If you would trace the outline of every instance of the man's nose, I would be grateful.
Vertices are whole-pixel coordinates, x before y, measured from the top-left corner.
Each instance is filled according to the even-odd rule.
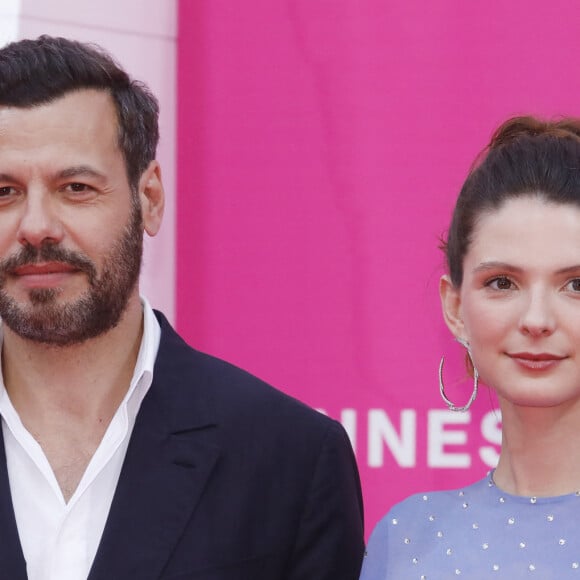
[[[17,236],[19,242],[23,245],[27,245],[38,247],[45,242],[59,243],[62,240],[63,232],[62,224],[54,201],[50,196],[50,192],[35,190],[28,193],[22,207]]]

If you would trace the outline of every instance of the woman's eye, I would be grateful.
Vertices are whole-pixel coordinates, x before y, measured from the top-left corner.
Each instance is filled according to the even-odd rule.
[[[576,278],[569,281],[566,286],[567,289],[573,292],[580,292],[580,278]]]
[[[497,290],[509,290],[513,288],[513,284],[511,280],[504,276],[500,276],[490,280],[486,283],[486,287],[487,286]]]

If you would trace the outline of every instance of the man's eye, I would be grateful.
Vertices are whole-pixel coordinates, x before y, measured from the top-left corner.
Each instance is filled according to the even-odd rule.
[[[84,192],[88,190],[89,188],[86,184],[80,183],[70,183],[72,184],[68,184],[67,188],[71,191],[77,193]]]
[[[4,187],[0,187],[0,196],[4,196],[3,197],[10,195],[14,192],[14,188],[10,186],[2,186]]]

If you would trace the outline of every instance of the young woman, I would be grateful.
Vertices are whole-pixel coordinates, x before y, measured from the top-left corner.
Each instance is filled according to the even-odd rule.
[[[481,480],[463,489],[416,494],[393,507],[372,533],[360,580],[439,580],[459,577],[477,580],[538,578],[543,580],[580,578],[580,119],[545,122],[527,116],[510,119],[499,128],[469,174],[457,201],[445,247],[449,274],[441,277],[440,290],[444,319],[455,338],[467,348],[476,394],[478,377],[497,393],[502,415],[502,445],[498,467]],[[440,371],[440,390],[450,409],[465,410],[445,397],[444,376]]]

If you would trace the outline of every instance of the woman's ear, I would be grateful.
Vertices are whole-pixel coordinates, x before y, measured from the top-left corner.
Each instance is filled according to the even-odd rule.
[[[440,280],[439,290],[443,314],[444,319],[449,329],[454,336],[459,339],[466,339],[464,322],[462,317],[461,298],[460,289],[454,286],[448,275],[443,275]]]
[[[156,235],[160,227],[163,215],[165,198],[161,175],[160,164],[154,159],[142,175],[139,184],[139,193],[141,204],[144,230],[151,236]]]

